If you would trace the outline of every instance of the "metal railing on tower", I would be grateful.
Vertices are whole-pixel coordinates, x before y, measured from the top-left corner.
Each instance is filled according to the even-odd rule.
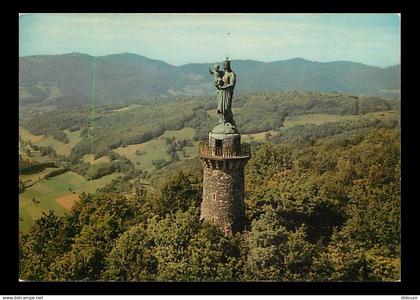
[[[199,143],[199,157],[218,158],[236,158],[251,157],[251,145],[248,143],[241,143],[233,147],[217,147],[207,142],[204,141]]]

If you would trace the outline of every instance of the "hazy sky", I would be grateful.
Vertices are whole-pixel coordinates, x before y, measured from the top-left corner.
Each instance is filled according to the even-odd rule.
[[[173,65],[178,65],[195,62],[207,62],[222,61],[227,55],[232,59],[251,59],[267,62],[298,57],[321,62],[347,60],[383,67],[400,63],[400,16],[396,14],[25,14],[20,16],[19,41],[19,56],[45,54],[60,54],[74,52],[79,52],[97,56],[127,52],[143,55],[150,58],[163,60]]]

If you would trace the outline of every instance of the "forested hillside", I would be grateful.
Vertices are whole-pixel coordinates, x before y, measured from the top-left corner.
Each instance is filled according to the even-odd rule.
[[[167,100],[157,99],[141,100],[130,105],[122,106],[110,105],[96,107],[93,113],[89,108],[66,109],[48,112],[40,111],[34,111],[21,116],[21,124],[33,135],[50,135],[55,138],[66,143],[68,139],[62,131],[80,127],[82,140],[72,149],[71,160],[78,159],[92,151],[96,158],[106,155],[111,150],[122,146],[146,142],[162,135],[165,130],[173,130],[191,127],[195,129],[195,140],[202,140],[207,138],[208,133],[217,121],[215,115],[209,115],[208,110],[216,107],[215,97],[205,96]],[[241,133],[248,133],[263,132],[269,130],[278,130],[283,127],[283,123],[286,117],[297,115],[322,113],[327,114],[350,115],[363,115],[367,113],[380,111],[399,110],[400,103],[398,99],[369,96],[356,96],[336,93],[304,92],[291,91],[287,92],[260,92],[239,94],[235,100],[233,107],[236,122]],[[94,125],[94,149],[90,148],[90,134],[92,121]]]
[[[309,61],[300,58],[295,59],[266,63],[247,60],[234,60],[232,67],[240,77],[236,90],[247,92],[281,90],[293,90],[335,92],[364,95],[400,97],[400,65],[382,69],[357,63],[343,61],[324,63]],[[95,61],[95,96],[97,104],[120,104],[138,100],[138,98],[203,95],[214,93],[208,68],[215,63],[189,64],[177,67],[158,60],[154,60],[135,54],[124,53],[98,57]],[[89,105],[93,86],[93,57],[85,54],[72,53],[68,54],[20,57],[19,62],[19,101],[22,106],[40,106],[48,108],[64,108]]]
[[[177,172],[160,182],[155,190],[140,188],[130,194],[99,192],[93,195],[83,194],[68,215],[58,216],[51,212],[36,221],[29,233],[20,236],[20,278],[27,280],[53,280],[204,281],[244,281],[253,280],[296,281],[395,281],[400,279],[400,129],[397,123],[392,126],[366,126],[361,129],[345,124],[341,133],[311,140],[270,142],[255,146],[253,155],[246,168],[246,230],[241,234],[226,236],[214,226],[199,220],[199,205],[201,200],[202,180],[198,171],[189,173]]]

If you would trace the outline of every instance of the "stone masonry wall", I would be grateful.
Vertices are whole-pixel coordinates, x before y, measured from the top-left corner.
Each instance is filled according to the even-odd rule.
[[[218,161],[206,159],[202,159],[204,167],[203,170],[203,198],[201,206],[201,218],[209,221],[220,227],[226,233],[243,231],[244,221],[244,167],[248,159],[226,160]]]

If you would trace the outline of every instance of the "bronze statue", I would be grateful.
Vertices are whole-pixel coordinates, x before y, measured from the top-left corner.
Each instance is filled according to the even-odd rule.
[[[236,74],[231,70],[230,62],[227,58],[223,63],[224,69],[223,76],[221,71],[218,70],[218,66],[215,66],[213,72],[210,69],[210,73],[214,75],[215,86],[218,91],[218,107],[217,112],[219,116],[219,120],[218,124],[226,124],[227,126],[236,127],[236,125],[233,119],[233,116],[231,108],[232,104],[233,93],[236,82]]]

